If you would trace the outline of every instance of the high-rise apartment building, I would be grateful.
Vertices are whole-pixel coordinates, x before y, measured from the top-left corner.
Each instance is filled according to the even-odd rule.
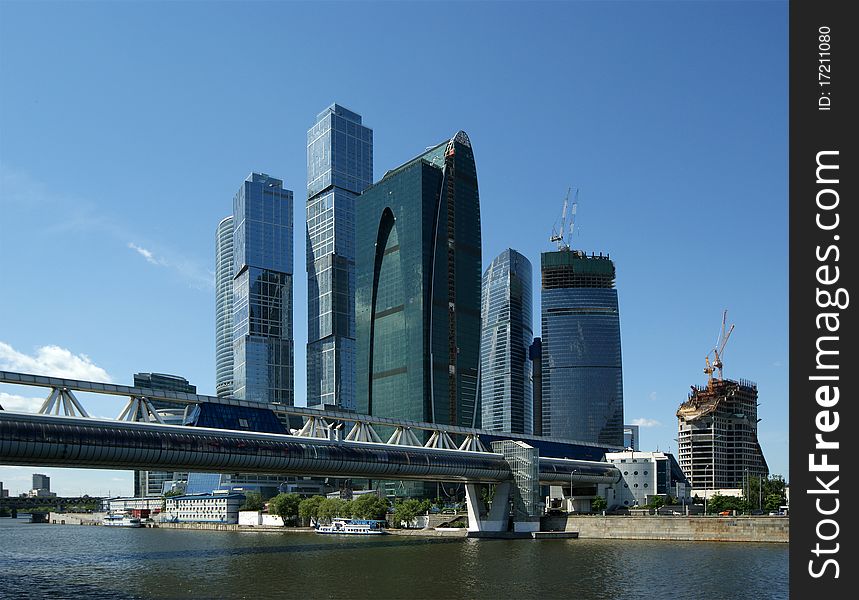
[[[767,464],[757,438],[758,420],[758,392],[756,384],[743,380],[714,379],[704,387],[694,386],[688,398],[677,410],[679,462],[693,489],[720,489],[727,488],[742,489],[749,481],[749,477],[767,477],[769,473]]]
[[[187,473],[160,471],[150,471],[134,470],[133,493],[134,497],[153,497],[162,495],[164,483],[169,482],[187,480]],[[169,374],[142,372],[133,374],[134,387],[181,392],[191,394],[197,394],[196,387],[183,377]],[[182,425],[185,405],[162,400],[151,402],[164,422],[168,424]]]
[[[43,490],[50,493],[50,477],[44,474],[37,474],[33,473],[32,476],[32,490]]]
[[[481,248],[480,212],[477,176],[471,142],[462,130],[451,139],[433,147],[389,172],[358,199],[356,268],[357,274],[356,314],[357,328],[357,411],[381,416],[471,427],[480,422],[477,388],[480,328]]]
[[[533,434],[532,371],[529,350],[533,340],[532,311],[532,267],[527,258],[513,249],[507,249],[494,259],[483,275],[481,304],[480,391],[483,429],[525,434]]]
[[[307,390],[307,406],[329,405],[342,410],[355,410],[355,235],[356,199],[373,181],[373,131],[363,125],[361,116],[334,103],[318,115],[307,135],[307,202],[306,206],[308,297]]]
[[[251,173],[244,182],[235,196],[233,205],[234,231],[233,330],[233,398],[255,402],[294,405],[293,275],[293,192],[283,188],[282,181],[261,173]]]
[[[541,294],[543,403],[543,435],[621,447],[623,443],[623,398],[620,326],[614,264],[607,256],[588,256],[581,252],[567,248],[541,254],[542,289]]]
[[[218,223],[216,234],[215,280],[216,352],[216,392],[219,397],[229,397],[233,390],[233,319],[234,239],[233,216],[228,216]]]

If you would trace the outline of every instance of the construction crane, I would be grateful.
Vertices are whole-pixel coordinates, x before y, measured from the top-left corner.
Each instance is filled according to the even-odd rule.
[[[710,352],[705,357],[705,361],[706,365],[703,371],[707,376],[708,380],[707,385],[710,389],[712,386],[713,375],[714,369],[710,362]]]
[[[718,369],[719,373],[718,379],[721,381],[723,378],[723,363],[722,359],[725,347],[734,328],[734,324],[731,325],[729,329],[726,330],[727,309],[724,309],[723,316],[719,339],[717,342],[717,347],[713,350],[715,357],[713,364],[713,369]]]
[[[556,242],[558,246],[558,250],[569,250],[575,224],[575,218],[577,210],[578,198],[578,188],[576,191],[570,213],[569,232],[566,231],[567,225],[567,213],[571,187],[569,187],[565,196],[560,223],[559,229],[556,222],[550,238],[550,242]]]

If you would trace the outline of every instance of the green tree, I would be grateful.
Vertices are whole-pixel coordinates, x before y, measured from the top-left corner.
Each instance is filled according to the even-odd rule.
[[[654,496],[651,501],[644,507],[648,508],[658,509],[665,505],[665,499],[660,496]]]
[[[356,518],[363,519],[371,519],[384,520],[388,509],[388,504],[386,500],[374,494],[368,493],[358,496],[351,504],[351,515]]]
[[[411,525],[420,512],[421,502],[416,499],[407,499],[396,503],[393,508],[393,527],[401,527],[404,522],[407,527]]]
[[[755,476],[749,477],[745,491],[748,495],[743,497],[748,508],[764,510],[774,510],[768,508],[767,500],[774,495],[780,498],[775,508],[776,509],[786,502],[785,489],[786,483],[781,475],[775,475],[765,478]]]
[[[784,505],[784,498],[781,494],[774,493],[766,496],[764,500],[764,510],[770,512],[779,511],[780,507]]]
[[[269,512],[277,515],[282,518],[284,526],[289,522],[299,518],[299,509],[301,501],[301,497],[295,493],[288,494],[284,493],[280,493],[269,501]]]
[[[318,516],[319,520],[325,523],[330,523],[333,518],[345,516],[345,510],[347,507],[347,502],[339,498],[325,498],[320,503],[318,509]]]
[[[245,501],[239,510],[246,511],[259,511],[263,510],[264,505],[261,494],[257,492],[250,491],[245,493]]]
[[[591,501],[591,510],[595,512],[599,512],[606,509],[607,505],[607,501],[603,497],[599,496]]]
[[[318,520],[318,510],[321,503],[324,499],[323,497],[318,495],[303,499],[299,504],[299,516],[302,522],[309,525],[312,520]]]
[[[707,512],[710,514],[718,513],[727,510],[731,511],[744,512],[748,509],[748,505],[744,499],[740,497],[728,496],[723,496],[717,493],[707,500]]]

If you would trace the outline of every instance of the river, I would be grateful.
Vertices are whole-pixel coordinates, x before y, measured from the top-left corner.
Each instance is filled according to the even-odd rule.
[[[25,518],[0,518],[0,598],[104,599],[141,598],[394,598],[417,599],[488,598],[654,599],[780,599],[788,597],[788,544],[721,543],[570,539],[552,540],[501,540],[375,536],[364,538],[325,536],[311,533],[229,532],[187,530],[110,528],[99,526],[32,524]]]

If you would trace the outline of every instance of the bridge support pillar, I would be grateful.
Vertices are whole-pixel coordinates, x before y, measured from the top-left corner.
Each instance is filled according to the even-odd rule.
[[[492,451],[503,455],[508,464],[513,475],[513,480],[510,484],[512,496],[514,532],[528,532],[539,531],[542,508],[539,496],[539,465],[540,459],[538,449],[519,441],[504,440],[491,443]]]
[[[498,532],[507,531],[509,515],[509,506],[512,487],[512,482],[507,481],[497,484],[490,510],[484,519],[480,519],[480,511],[481,503],[477,484],[466,484],[466,501],[468,512],[468,531],[479,531]]]

